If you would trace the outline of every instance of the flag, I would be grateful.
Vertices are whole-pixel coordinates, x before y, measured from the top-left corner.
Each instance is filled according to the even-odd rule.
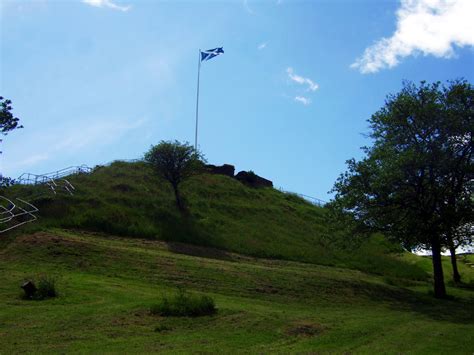
[[[220,48],[216,48],[207,50],[201,52],[201,62],[209,60],[220,54],[223,54],[224,52],[223,47],[218,47]]]

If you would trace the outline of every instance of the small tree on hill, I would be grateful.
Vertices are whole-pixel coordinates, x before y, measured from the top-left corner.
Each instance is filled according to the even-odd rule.
[[[423,82],[418,87],[411,83],[405,83],[401,92],[388,97],[384,107],[374,114],[369,121],[372,131],[369,136],[374,140],[374,146],[364,149],[366,157],[360,161],[348,160],[348,171],[340,176],[334,187],[336,194],[334,205],[344,212],[352,215],[357,225],[369,230],[377,230],[407,246],[431,249],[434,275],[434,293],[437,298],[446,296],[441,259],[442,247],[449,247],[446,236],[450,235],[461,226],[472,222],[474,214],[472,192],[474,177],[473,151],[474,113],[474,88],[465,81],[454,81],[447,88],[437,83],[430,85]]]
[[[182,213],[185,209],[179,188],[180,184],[187,179],[202,172],[204,164],[204,159],[201,153],[195,150],[192,146],[187,143],[181,143],[178,141],[161,141],[158,145],[152,146],[149,151],[145,154],[145,160],[152,165],[156,173],[171,184],[175,197],[177,206]]]

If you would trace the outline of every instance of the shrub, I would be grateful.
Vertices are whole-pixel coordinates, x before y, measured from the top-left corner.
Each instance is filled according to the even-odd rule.
[[[154,305],[150,308],[150,312],[155,315],[183,317],[194,317],[214,314],[217,310],[213,299],[208,296],[200,296],[188,293],[180,289],[177,294],[171,297],[164,297],[158,304]]]
[[[39,277],[38,284],[35,299],[41,300],[49,298],[53,298],[57,296],[56,285],[56,280],[52,277],[46,276],[44,275]]]

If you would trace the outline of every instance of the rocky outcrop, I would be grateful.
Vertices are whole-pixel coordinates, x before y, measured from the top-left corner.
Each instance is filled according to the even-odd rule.
[[[209,173],[214,174],[224,175],[238,180],[247,186],[256,188],[263,187],[273,187],[273,182],[257,175],[252,171],[242,171],[234,176],[235,171],[235,167],[229,164],[225,164],[221,166],[217,166],[210,164],[206,165],[206,169]]]
[[[252,171],[240,171],[235,177],[235,178],[243,183],[248,186],[256,188],[263,187],[273,187],[273,182],[257,175]]]
[[[216,174],[225,175],[234,178],[235,168],[234,166],[229,164],[225,164],[221,166],[217,166],[210,164],[205,166],[208,172],[212,174]]]

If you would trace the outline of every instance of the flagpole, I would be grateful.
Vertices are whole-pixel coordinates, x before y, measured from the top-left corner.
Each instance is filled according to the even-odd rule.
[[[198,65],[198,69],[197,88],[196,109],[196,116],[195,135],[195,150],[197,151],[198,128],[198,122],[199,102],[199,89],[200,77],[201,57],[201,51],[199,48]]]

